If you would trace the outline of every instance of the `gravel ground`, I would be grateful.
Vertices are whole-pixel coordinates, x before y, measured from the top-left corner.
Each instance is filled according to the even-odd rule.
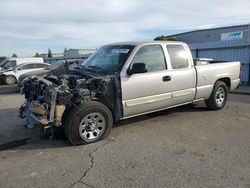
[[[189,105],[127,120],[116,124],[107,139],[93,144],[74,147],[69,145],[62,132],[58,131],[55,135],[54,139],[50,140],[44,135],[40,129],[30,130],[24,128],[25,122],[17,117],[18,106],[23,102],[22,96],[15,94],[0,95],[0,187],[123,187],[219,187],[246,187],[250,187],[250,96],[242,95],[230,95],[229,100],[225,108],[219,111],[206,111],[203,103],[193,106]]]

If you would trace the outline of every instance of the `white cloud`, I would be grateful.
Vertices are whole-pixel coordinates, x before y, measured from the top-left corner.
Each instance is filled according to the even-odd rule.
[[[78,0],[62,0],[58,1],[52,0],[27,0],[23,1],[19,0],[2,0],[0,4],[1,9],[0,14],[0,55],[10,55],[14,52],[21,55],[30,55],[38,51],[45,50],[49,47],[56,51],[63,50],[64,47],[73,48],[95,48],[105,43],[118,41],[152,39],[158,34],[169,34],[174,32],[208,28],[213,27],[245,23],[250,22],[249,0],[217,0],[203,1],[195,0],[177,1],[173,0],[169,1],[159,0],[94,0],[90,1]]]

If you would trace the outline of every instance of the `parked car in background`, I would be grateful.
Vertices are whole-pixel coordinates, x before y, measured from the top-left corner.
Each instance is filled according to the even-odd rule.
[[[9,58],[5,60],[0,63],[0,69],[1,73],[2,71],[10,69],[15,67],[21,64],[26,63],[44,63],[43,58]]]
[[[2,61],[3,62],[5,59],[6,61],[6,57],[4,56],[0,56],[0,65]]]
[[[2,56],[0,56],[0,65],[5,59],[6,61],[6,57]],[[0,72],[0,84],[4,83],[3,82],[3,80],[1,74],[1,69]]]
[[[39,76],[43,77],[45,75],[49,75],[47,74],[53,75],[57,74],[58,70],[60,71],[66,67],[70,70],[79,69],[81,69],[81,65],[83,64],[84,60],[70,60],[64,61],[66,60],[60,60],[62,61],[58,61],[43,69],[29,72],[21,75],[18,79],[17,82],[19,88],[20,88],[22,87],[22,83],[25,78],[30,77]]]
[[[20,64],[17,66],[2,73],[3,75],[3,79],[6,84],[11,85],[17,83],[18,78],[23,74],[30,72],[41,70],[49,66],[51,64],[43,63],[22,63],[24,64]]]
[[[66,60],[65,63],[67,62],[69,66],[69,69],[73,70],[76,66],[77,67],[83,63],[84,63],[85,60],[81,59],[74,59],[72,60]]]

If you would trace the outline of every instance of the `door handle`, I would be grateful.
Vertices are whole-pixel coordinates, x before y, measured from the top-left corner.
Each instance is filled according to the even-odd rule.
[[[171,76],[163,76],[162,80],[164,81],[162,82],[166,82],[171,80]]]

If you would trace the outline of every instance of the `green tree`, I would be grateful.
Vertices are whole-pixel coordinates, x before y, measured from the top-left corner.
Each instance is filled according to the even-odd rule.
[[[65,46],[64,50],[64,54],[67,50],[67,49]]]
[[[35,57],[40,57],[39,53],[37,52],[35,55]]]
[[[177,41],[177,38],[175,37],[169,37],[162,35],[161,36],[157,36],[157,37],[153,39],[156,41]]]
[[[48,53],[47,57],[49,58],[53,57],[52,54],[51,50],[49,49],[48,48]]]
[[[18,57],[17,54],[13,53],[12,56],[13,57]]]

